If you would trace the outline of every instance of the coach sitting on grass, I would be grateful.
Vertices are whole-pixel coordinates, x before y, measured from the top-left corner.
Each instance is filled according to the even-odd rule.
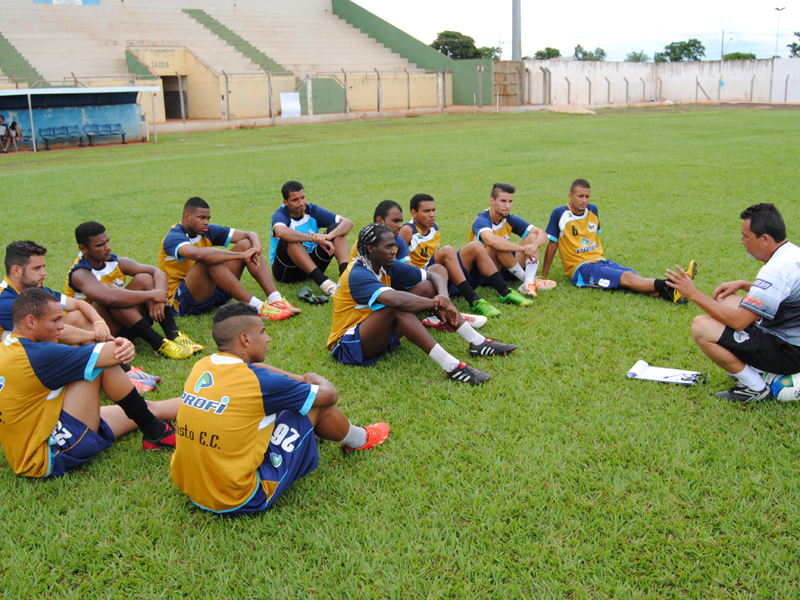
[[[703,309],[708,315],[695,318],[691,329],[693,338],[700,348],[713,362],[727,370],[738,381],[732,389],[715,394],[719,398],[744,403],[765,400],[772,393],[758,371],[786,374],[800,373],[800,249],[786,239],[786,229],[782,216],[773,204],[763,203],[749,207],[741,213],[742,242],[750,258],[765,263],[754,282],[740,280],[723,283],[716,288],[710,297],[698,291],[691,278],[678,266],[676,272],[668,270],[669,285]],[[737,295],[738,290],[746,291],[746,296]]]
[[[488,374],[468,366],[445,351],[431,336],[417,318],[417,313],[430,310],[441,320],[448,324],[469,343],[469,352],[473,356],[506,355],[514,351],[517,347],[483,337],[469,325],[450,301],[445,281],[438,275],[395,260],[397,249],[393,232],[386,225],[370,224],[361,231],[358,238],[357,259],[350,263],[340,279],[339,288],[334,297],[334,308],[331,333],[326,346],[338,361],[347,364],[371,366],[384,355],[399,345],[399,336],[404,335],[440,365],[450,379],[475,385],[490,380]]]
[[[212,335],[218,347],[218,353],[198,361],[187,380],[178,413],[178,432],[177,447],[171,463],[171,475],[178,488],[200,507],[213,512],[234,515],[254,513],[265,510],[293,483],[313,471],[318,465],[319,459],[315,435],[323,439],[340,442],[345,451],[366,450],[383,443],[391,431],[385,422],[363,428],[353,426],[337,406],[338,391],[328,380],[314,373],[294,375],[264,364],[269,337],[256,309],[243,303],[230,303],[221,307],[214,317]]]

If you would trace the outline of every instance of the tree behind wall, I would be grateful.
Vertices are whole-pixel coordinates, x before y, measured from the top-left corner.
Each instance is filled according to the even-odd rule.
[[[786,46],[790,49],[790,58],[796,57],[800,56],[800,45],[796,41]],[[800,39],[800,32],[794,32],[794,35]]]
[[[438,34],[437,39],[430,44],[431,47],[455,60],[467,59],[486,58],[494,60],[499,60],[501,48],[497,47],[476,47],[474,39],[459,32],[453,31],[443,31]]]
[[[684,42],[674,42],[664,47],[664,52],[656,52],[654,55],[654,62],[669,62],[698,61],[705,56],[705,46],[698,40],[694,38]]]
[[[649,62],[651,57],[642,50],[637,52],[637,51],[630,52],[625,58],[625,62]]]
[[[734,53],[724,54],[722,58],[726,61],[735,60],[755,60],[757,56],[753,53],[735,52]]]
[[[574,53],[574,59],[581,61],[604,61],[607,55],[605,51],[599,47],[592,51],[586,50],[579,43],[575,48]]]
[[[543,50],[535,51],[535,58],[541,60],[551,59],[560,57],[562,55],[558,49],[547,47]]]

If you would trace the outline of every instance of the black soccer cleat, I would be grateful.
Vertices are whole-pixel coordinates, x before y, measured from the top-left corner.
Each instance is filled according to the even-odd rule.
[[[473,368],[467,365],[463,362],[460,362],[457,367],[448,373],[448,378],[457,381],[468,383],[473,386],[481,384],[491,379],[489,374]]]
[[[476,344],[470,343],[469,348],[470,355],[477,357],[482,357],[495,355],[504,356],[509,354],[516,350],[517,346],[510,344],[504,344],[496,340],[486,338],[484,342],[480,344]]]
[[[771,390],[769,384],[762,391],[756,391],[738,382],[735,386],[725,391],[719,392],[715,395],[718,400],[727,400],[741,404],[754,403],[771,398]]]

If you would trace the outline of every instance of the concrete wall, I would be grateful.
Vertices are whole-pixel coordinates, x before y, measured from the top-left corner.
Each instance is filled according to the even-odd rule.
[[[391,49],[419,67],[430,70],[436,69],[440,71],[446,68],[453,76],[452,93],[448,95],[448,104],[472,105],[478,91],[477,67],[481,66],[485,68],[482,79],[482,87],[480,91],[484,104],[491,103],[493,96],[492,76],[493,62],[488,59],[455,61],[437,51],[349,0],[332,0],[333,13]]]
[[[229,106],[231,119],[269,116],[269,81],[266,75],[262,76],[229,76],[228,82],[229,86]],[[295,92],[295,78],[291,76],[282,77],[278,76],[272,76],[273,104],[275,116],[279,116],[281,108],[280,99],[280,92]],[[224,77],[222,81],[224,91]]]
[[[772,81],[772,102],[800,102],[800,60],[792,59],[767,60],[677,62],[673,63],[638,63],[548,60],[527,60],[523,62],[530,73],[528,88],[530,103],[590,106],[620,105],[665,100],[682,103],[735,102],[769,102]],[[551,71],[550,95],[549,103],[545,91],[545,78],[541,66]]]

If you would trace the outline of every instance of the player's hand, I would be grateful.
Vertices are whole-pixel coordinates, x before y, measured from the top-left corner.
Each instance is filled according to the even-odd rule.
[[[676,266],[677,271],[668,270],[666,271],[667,285],[677,290],[688,300],[692,300],[695,292],[697,292],[697,289],[692,279],[684,270],[681,266],[677,265]]]
[[[446,295],[438,294],[432,299],[434,304],[433,309],[436,310],[445,310],[450,303],[450,298]]]
[[[320,385],[328,380],[319,375],[315,373],[311,372],[312,373],[305,373],[303,376],[305,382],[311,385]]]
[[[334,252],[334,247],[332,243],[328,240],[324,238],[323,239],[323,240],[317,244],[320,246],[324,249],[329,256],[332,256]]]
[[[731,282],[726,282],[721,284],[716,288],[712,294],[712,300],[721,300],[737,292],[741,289],[740,281],[733,281]]]
[[[536,247],[532,244],[522,246],[523,249],[522,252],[527,258],[531,258],[538,261],[540,254],[540,247]]]
[[[103,321],[99,321],[93,325],[93,330],[95,338],[95,342],[99,343],[104,342],[112,338],[110,331],[107,324]]]
[[[159,289],[157,288],[152,291],[152,302],[155,303],[165,304],[167,301],[167,289]]]
[[[131,341],[122,337],[118,337],[113,340],[117,347],[114,352],[114,357],[122,363],[127,364],[131,363],[135,356],[135,347]]]
[[[328,241],[327,237],[323,234],[318,232],[319,233],[312,234],[312,241],[317,244],[322,244],[327,241]]]
[[[164,302],[152,302],[150,306],[149,311],[150,318],[157,322],[161,322],[164,317],[165,306]]]
[[[260,250],[252,246],[251,248],[242,253],[242,257],[245,262],[249,261],[253,263],[255,266],[259,266],[260,256]]]
[[[453,304],[448,300],[447,305],[439,310],[435,311],[437,317],[455,329],[458,325],[460,314]]]

